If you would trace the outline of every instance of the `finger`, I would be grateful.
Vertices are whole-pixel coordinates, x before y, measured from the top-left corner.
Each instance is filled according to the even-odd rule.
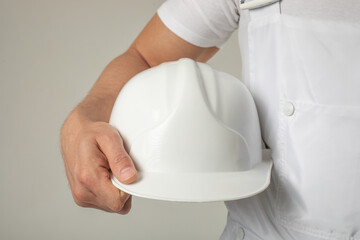
[[[128,214],[131,209],[132,205],[132,196],[130,196],[128,200],[126,202],[124,206],[120,212],[118,213],[124,215]]]
[[[101,188],[98,188],[96,193],[98,202],[104,205],[113,212],[120,212],[124,206],[127,200],[129,199],[130,195],[120,190],[113,185],[109,178],[102,178],[104,179],[99,179],[100,187]]]
[[[79,167],[77,169],[78,182],[81,187],[80,189],[84,191],[84,193],[81,200],[86,203],[92,204],[98,208],[110,212],[120,212],[129,197],[129,195],[123,192],[119,192],[119,190],[114,186],[110,180],[110,174],[108,168],[97,164],[101,162],[106,160],[105,156],[97,149],[96,151],[91,151],[89,148],[88,155],[89,153],[88,159],[87,164],[82,166],[79,163]],[[84,194],[89,192],[94,194],[92,196],[88,195],[84,196]]]
[[[76,204],[82,207],[90,207],[103,210],[109,212],[114,212],[118,213],[122,210],[126,202],[130,196],[126,193],[114,187],[108,177],[106,179],[105,174],[97,174],[98,179],[98,183],[96,189],[94,186],[92,191],[83,185],[85,184],[78,183],[74,189],[73,193],[73,197]],[[103,171],[109,172],[105,168]]]
[[[123,215],[125,215],[129,213],[131,209],[132,205],[132,197],[130,194],[129,197],[127,201],[125,203],[123,207],[120,211],[116,212],[115,211],[111,209],[106,206],[99,204],[95,205],[91,204],[84,204],[86,205],[81,207],[89,208],[93,208],[108,212],[113,213],[117,213]]]
[[[77,183],[74,187],[72,191],[72,193],[75,203],[81,207],[87,207],[89,204],[92,205],[96,204],[95,200],[96,196],[91,192],[83,186],[81,184]]]
[[[116,178],[123,183],[127,184],[131,183],[135,181],[137,177],[137,172],[134,165],[132,160],[126,151],[124,147],[122,139],[120,135],[116,129],[112,130],[98,137],[97,141],[103,153],[104,153],[108,160],[111,170]]]
[[[74,200],[77,205],[81,207],[88,208],[92,208],[108,212],[113,212],[113,211],[105,206],[98,203],[94,204],[82,202],[74,197]]]
[[[77,184],[88,190],[89,192],[93,193],[96,198],[97,193],[102,187],[101,182],[105,181],[109,181],[110,175],[108,162],[105,155],[103,154],[97,146],[95,138],[93,142],[86,142],[82,144],[79,150],[80,159],[77,163],[74,168],[74,178]]]

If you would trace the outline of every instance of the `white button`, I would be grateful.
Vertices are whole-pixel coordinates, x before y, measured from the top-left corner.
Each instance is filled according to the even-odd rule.
[[[237,232],[237,239],[239,240],[243,240],[245,235],[244,230],[241,228],[239,228]]]
[[[291,102],[287,102],[283,104],[283,114],[287,116],[291,116],[293,115],[295,110],[294,106]]]

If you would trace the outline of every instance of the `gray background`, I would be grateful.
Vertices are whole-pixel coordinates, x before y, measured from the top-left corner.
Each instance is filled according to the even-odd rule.
[[[0,182],[0,239],[167,239],[218,239],[225,225],[226,209],[222,202],[202,204],[188,203],[180,203],[134,198],[132,211],[126,216],[106,213],[96,210],[77,207],[73,201],[65,174],[59,146],[59,131],[62,123],[68,113],[82,99],[108,62],[115,57],[125,51],[162,2],[161,0],[91,1],[80,0],[72,1],[34,1],[0,0],[0,151],[1,155]],[[236,33],[210,63],[215,68],[240,76],[240,64]]]

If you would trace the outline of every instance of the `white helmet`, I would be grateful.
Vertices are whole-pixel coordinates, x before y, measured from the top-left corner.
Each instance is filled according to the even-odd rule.
[[[118,129],[124,141],[125,148],[133,160],[138,171],[138,179],[135,183],[127,185],[122,183],[112,176],[112,181],[115,186],[128,193],[137,196],[155,199],[176,201],[199,202],[233,200],[252,196],[264,190],[269,185],[272,162],[267,155],[266,159],[262,159],[261,138],[259,122],[255,104],[250,93],[240,80],[228,74],[214,70],[209,65],[196,62],[190,59],[182,59],[175,62],[168,62],[142,72],[131,79],[121,91],[114,105],[109,123]]]

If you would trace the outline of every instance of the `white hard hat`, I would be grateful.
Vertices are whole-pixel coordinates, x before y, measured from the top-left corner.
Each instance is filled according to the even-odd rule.
[[[115,186],[131,195],[162,200],[193,202],[199,202],[233,200],[252,196],[264,190],[269,185],[271,172],[272,162],[269,156],[262,157],[260,126],[255,104],[250,93],[240,80],[228,74],[214,70],[209,65],[196,62],[190,59],[182,59],[175,62],[168,62],[141,72],[130,80],[121,91],[114,105],[109,123],[118,129],[124,141],[125,148],[133,160],[138,171],[138,178],[135,183],[127,185],[122,183],[112,176],[112,181]]]

